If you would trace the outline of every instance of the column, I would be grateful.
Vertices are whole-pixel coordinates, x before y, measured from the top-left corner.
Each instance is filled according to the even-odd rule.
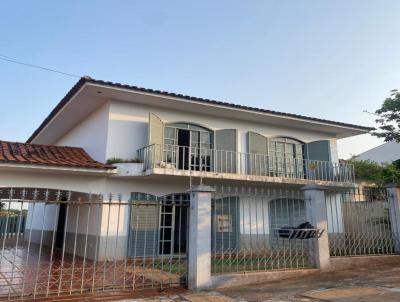
[[[395,242],[395,251],[400,254],[400,236],[399,238],[400,232],[400,185],[396,184],[389,184],[385,187],[388,193],[389,201],[389,205],[390,219],[392,232]]]
[[[325,194],[326,188],[316,185],[308,185],[302,188],[304,192],[307,217],[308,221],[317,229],[323,229],[324,231],[321,237],[317,239],[313,239],[313,245],[314,257],[315,263],[317,268],[321,269],[325,269],[329,268],[330,264],[330,257],[328,237],[328,232],[327,209],[326,205]]]
[[[201,185],[190,188],[190,214],[189,237],[188,266],[188,283],[189,289],[196,290],[204,289],[211,286],[211,204],[212,194],[215,190],[209,186]]]

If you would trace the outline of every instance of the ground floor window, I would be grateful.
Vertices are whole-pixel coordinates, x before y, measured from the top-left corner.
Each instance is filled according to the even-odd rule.
[[[296,227],[300,224],[306,222],[306,212],[304,200],[296,199],[281,198],[270,201],[269,205],[269,209],[270,225],[272,230],[287,226]]]
[[[132,200],[129,239],[129,252],[130,256],[147,256],[174,255],[185,254],[187,250],[188,220],[188,212],[189,194],[172,194],[160,197],[153,195],[138,193],[132,193]]]

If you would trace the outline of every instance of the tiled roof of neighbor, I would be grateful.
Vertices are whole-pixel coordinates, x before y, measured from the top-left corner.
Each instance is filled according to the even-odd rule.
[[[207,99],[169,92],[144,88],[141,87],[93,79],[93,78],[86,76],[80,79],[50,113],[38,128],[34,132],[27,141],[28,142],[32,141],[47,124],[69,101],[77,91],[87,83],[102,85],[110,87],[121,88],[139,92],[143,92],[173,97],[180,98],[201,103],[212,104],[219,106],[224,106],[226,107],[240,109],[269,114],[280,116],[296,118],[307,121],[318,122],[337,126],[348,127],[364,131],[369,131],[374,130],[374,128],[339,122],[323,119],[310,117],[289,113],[287,113],[270,110],[247,106],[239,105],[227,102],[218,101],[210,99]]]
[[[3,141],[0,140],[0,163],[23,164],[69,167],[91,169],[113,169],[113,166],[101,163],[96,161],[89,156],[84,149],[75,147],[44,145],[24,143]]]

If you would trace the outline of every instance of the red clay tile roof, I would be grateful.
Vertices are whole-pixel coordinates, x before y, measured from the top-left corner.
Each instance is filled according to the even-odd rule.
[[[3,141],[0,141],[0,163],[24,164],[28,164],[52,166],[56,166],[91,169],[113,169],[113,166],[104,164],[96,161],[89,156],[84,149],[75,147],[62,146],[44,145],[24,143]]]

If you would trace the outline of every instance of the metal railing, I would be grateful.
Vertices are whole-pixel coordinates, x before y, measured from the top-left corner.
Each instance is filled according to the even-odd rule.
[[[16,237],[23,237],[26,221],[26,213],[22,213],[22,216],[17,209],[17,211],[11,211],[9,214],[9,211],[1,211],[0,209],[0,214],[2,214],[2,216],[0,216],[0,238],[4,238],[5,237],[9,238]]]
[[[354,168],[352,164],[346,164],[298,158],[285,157],[277,157],[259,154],[246,153],[211,149],[204,149],[191,147],[168,145],[160,145],[154,144],[137,150],[137,156],[144,164],[144,170],[158,168],[195,171],[199,171],[245,175],[288,178],[291,179],[304,179],[322,181],[329,181],[349,183],[354,183]]]
[[[46,189],[0,188],[1,218],[5,226],[0,236],[0,300],[42,299],[57,296],[83,295],[116,291],[120,292],[151,288],[163,288],[186,285],[187,276],[186,231],[182,235],[181,230],[186,230],[188,223],[188,199],[171,197],[148,199],[128,198],[124,201],[120,195],[104,195]]]
[[[394,254],[397,237],[392,233],[391,224],[396,222],[391,221],[390,209],[386,190],[378,188],[371,188],[369,189],[335,190],[330,190],[326,192],[326,198],[328,226],[330,253],[332,257],[339,256],[356,256],[371,255]]]
[[[324,231],[300,226],[307,221],[304,201],[302,192],[297,191],[275,190],[259,187],[218,187],[212,202],[212,243],[211,268],[212,274],[219,274],[237,272],[263,271],[288,269],[311,268],[315,266],[313,257],[314,241]]]

